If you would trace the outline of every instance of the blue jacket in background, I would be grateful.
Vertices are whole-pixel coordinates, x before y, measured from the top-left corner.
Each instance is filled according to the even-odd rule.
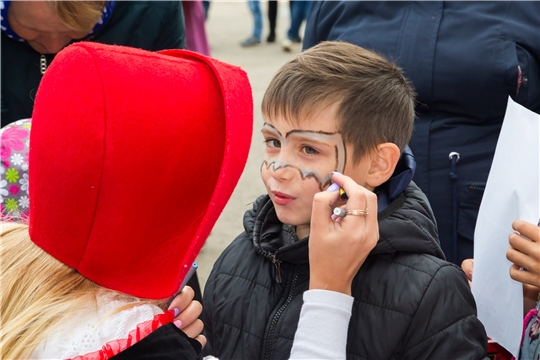
[[[314,1],[305,31],[304,50],[324,40],[337,40],[346,41],[378,52],[397,63],[412,82],[418,94],[417,100],[415,129],[410,143],[417,165],[414,180],[427,195],[436,217],[442,249],[449,260],[459,264],[462,260],[473,256],[473,238],[476,219],[509,98],[540,114],[540,2],[459,1],[437,2],[406,2]],[[449,158],[450,153],[459,153],[458,157]]]

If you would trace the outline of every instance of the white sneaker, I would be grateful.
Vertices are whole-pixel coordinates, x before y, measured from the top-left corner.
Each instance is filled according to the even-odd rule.
[[[287,52],[291,52],[292,51],[292,47],[293,43],[291,39],[287,38],[286,38],[281,41],[281,46],[283,50]]]

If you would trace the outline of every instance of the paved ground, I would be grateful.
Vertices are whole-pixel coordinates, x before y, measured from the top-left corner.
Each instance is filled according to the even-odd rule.
[[[259,170],[262,159],[263,143],[260,131],[263,122],[260,107],[263,95],[266,88],[273,76],[282,65],[301,50],[298,44],[291,54],[284,52],[279,45],[279,41],[284,38],[289,24],[289,2],[279,2],[278,7],[277,32],[277,41],[272,44],[263,43],[262,45],[250,48],[242,48],[239,43],[251,34],[252,28],[252,18],[246,1],[233,2],[213,1],[210,6],[209,17],[206,24],[207,32],[213,57],[241,67],[247,72],[253,89],[254,105],[254,131],[250,155],[245,170],[235,191],[202,250],[197,260],[199,264],[198,276],[203,287],[214,262],[222,251],[237,235],[243,231],[242,218],[245,211],[251,207],[251,203],[265,191],[259,175]],[[261,2],[264,19],[264,30],[263,34],[264,40],[268,34],[267,11],[267,2]]]

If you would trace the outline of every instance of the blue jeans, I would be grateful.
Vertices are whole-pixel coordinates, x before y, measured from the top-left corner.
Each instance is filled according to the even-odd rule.
[[[289,31],[288,29],[287,37],[290,39],[299,39],[299,31],[302,23],[307,17],[311,3],[311,1],[306,1],[294,0],[291,4],[291,23]]]
[[[262,28],[263,24],[262,23],[262,15],[260,7],[260,3],[259,0],[248,0],[248,4],[254,19],[254,25],[253,34],[252,36],[256,38],[260,41],[261,40]]]

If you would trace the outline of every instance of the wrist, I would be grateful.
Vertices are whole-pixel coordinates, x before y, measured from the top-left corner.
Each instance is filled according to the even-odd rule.
[[[352,282],[344,283],[337,283],[335,280],[330,282],[317,280],[315,279],[310,279],[309,290],[324,290],[337,292],[345,294],[351,296],[352,292],[351,290],[352,286]]]

